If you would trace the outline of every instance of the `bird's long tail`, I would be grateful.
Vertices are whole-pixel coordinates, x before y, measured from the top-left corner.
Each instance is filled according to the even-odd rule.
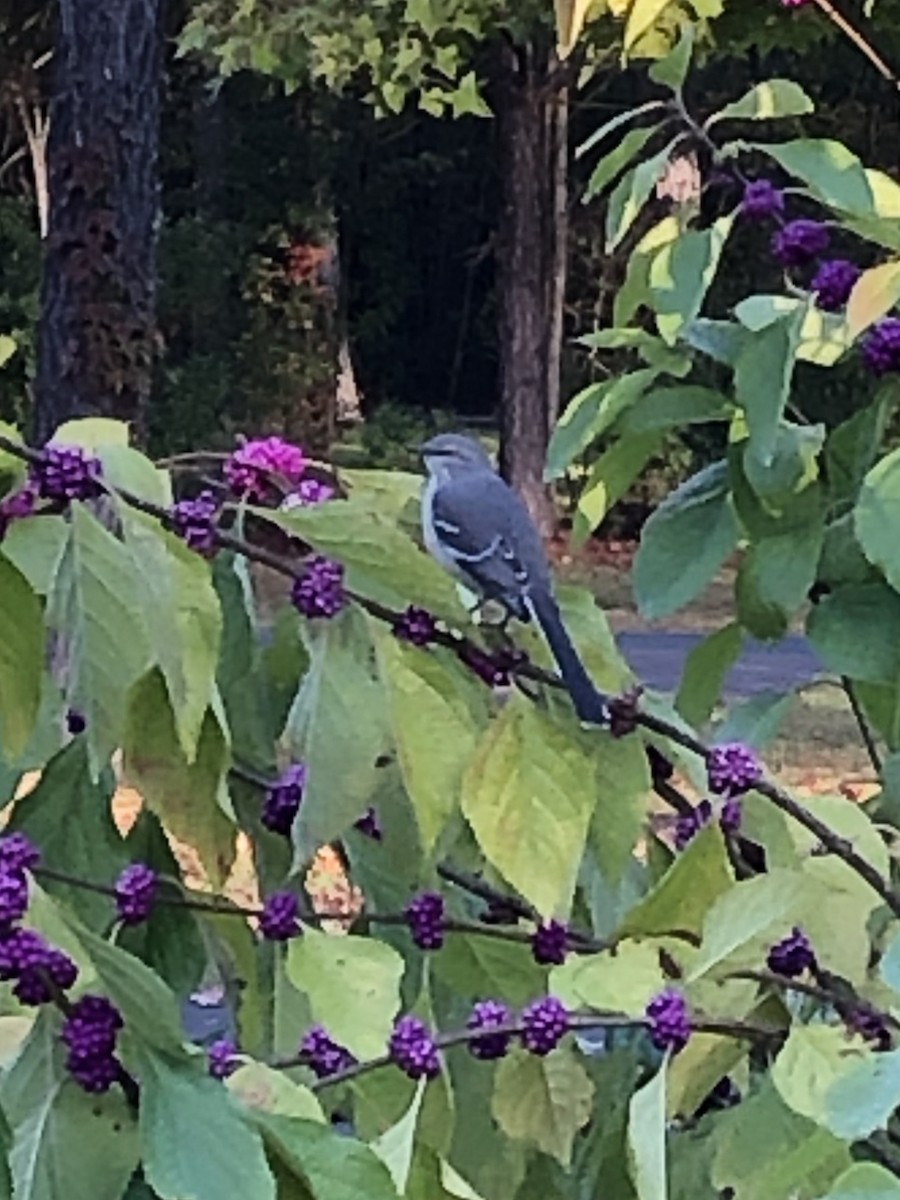
[[[593,724],[607,724],[609,719],[608,699],[596,688],[589,676],[567,632],[556,599],[550,591],[533,591],[529,597],[529,605],[549,645],[580,721]]]

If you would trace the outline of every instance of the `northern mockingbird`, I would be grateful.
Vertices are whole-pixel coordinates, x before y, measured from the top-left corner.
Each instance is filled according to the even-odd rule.
[[[567,633],[553,591],[552,576],[540,535],[520,498],[495,471],[488,456],[477,442],[460,434],[440,434],[419,447],[429,476],[422,496],[422,527],[426,548],[442,566],[484,600],[500,601],[509,613],[526,622],[534,616],[548,643],[581,721],[596,724],[607,723],[609,714],[606,701],[592,683]]]

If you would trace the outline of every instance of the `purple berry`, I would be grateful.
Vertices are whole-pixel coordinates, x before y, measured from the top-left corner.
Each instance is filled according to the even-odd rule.
[[[120,919],[125,925],[137,925],[146,920],[152,911],[157,885],[157,876],[154,870],[142,863],[134,863],[125,868],[120,874],[115,884],[115,895],[117,912]]]
[[[321,556],[312,556],[307,562],[304,574],[296,579],[292,587],[291,598],[294,607],[303,615],[309,618],[332,618],[346,605],[346,596],[343,585],[344,570],[340,563]]]
[[[0,924],[7,927],[21,919],[27,910],[28,902],[28,884],[24,872],[18,869],[0,865]]]
[[[75,710],[69,709],[66,714],[66,728],[70,735],[77,736],[84,732],[87,726],[87,721],[83,714]]]
[[[567,1008],[554,996],[545,996],[532,1002],[523,1010],[521,1020],[522,1025],[521,1042],[524,1048],[530,1052],[542,1056],[549,1054],[559,1043],[568,1030],[569,1024],[569,1014]]]
[[[341,1071],[355,1064],[357,1060],[351,1052],[333,1040],[322,1025],[314,1025],[305,1033],[300,1043],[298,1058],[321,1079]]]
[[[30,516],[34,511],[38,497],[35,480],[31,477],[19,491],[5,497],[0,502],[0,540],[4,536],[9,526],[15,521]]]
[[[45,966],[49,952],[49,948],[44,938],[33,930],[17,928],[6,932],[0,939],[0,980],[8,981],[19,978],[24,972]]]
[[[77,966],[64,952],[56,948],[44,946],[43,960],[40,964],[30,965],[21,971],[13,988],[13,994],[21,1003],[32,1006],[49,1003],[54,997],[53,984],[63,992],[74,986],[78,973]]]
[[[436,623],[434,617],[425,609],[411,605],[393,622],[392,631],[395,637],[416,646],[423,647],[428,645],[434,640],[436,632]]]
[[[210,557],[216,550],[216,524],[219,512],[219,503],[211,490],[204,490],[195,498],[182,500],[173,505],[170,511],[170,518],[173,530],[193,550],[204,557]]]
[[[784,196],[782,191],[774,187],[769,179],[761,179],[750,182],[746,185],[740,208],[741,214],[749,220],[760,220],[780,215],[784,208]]]
[[[811,291],[815,294],[817,307],[823,311],[836,312],[843,308],[847,301],[855,284],[861,275],[860,269],[854,263],[841,259],[835,259],[821,263],[810,285]]]
[[[660,1050],[671,1050],[676,1054],[687,1045],[691,1035],[691,1027],[684,998],[679,992],[673,989],[666,989],[653,998],[646,1007],[645,1014],[652,1043]]]
[[[736,835],[740,830],[742,819],[742,805],[740,799],[730,796],[722,805],[719,817],[719,823],[722,830],[726,835]]]
[[[810,262],[826,250],[829,243],[829,232],[827,226],[820,222],[807,219],[797,219],[786,224],[773,235],[771,246],[773,256],[785,268],[802,266]]]
[[[284,510],[313,506],[329,501],[335,496],[335,489],[330,485],[312,477],[308,477],[301,480],[292,492],[285,497],[280,507]]]
[[[900,369],[900,318],[888,317],[875,324],[868,332],[862,344],[862,355],[866,366],[874,375],[879,376]]]
[[[427,1078],[434,1078],[440,1073],[440,1064],[437,1047],[425,1024],[414,1016],[408,1015],[396,1019],[389,1041],[388,1050],[390,1059],[412,1079]]]
[[[118,1032],[123,1024],[121,1016],[115,1006],[103,996],[85,995],[73,1004],[62,1025],[61,1039],[68,1049],[66,1067],[74,1079],[88,1092],[105,1092],[118,1077],[121,1068],[114,1056]]]
[[[858,1034],[866,1041],[872,1043],[874,1049],[881,1052],[888,1051],[892,1048],[892,1038],[890,1030],[884,1016],[866,1002],[862,1002],[847,1016],[846,1025],[849,1030]]]
[[[713,747],[710,751],[707,763],[707,773],[710,790],[717,795],[736,796],[741,795],[751,789],[762,777],[761,767],[753,751],[745,743],[735,742]]]
[[[536,963],[543,965],[562,965],[566,958],[568,931],[566,925],[554,919],[540,924],[533,935],[531,941],[532,954]]]
[[[15,871],[20,871],[33,868],[40,862],[40,852],[27,836],[19,832],[0,837],[0,868]]]
[[[443,946],[445,934],[445,904],[443,896],[436,892],[423,892],[412,899],[405,908],[405,914],[408,926],[414,942],[422,950],[438,950]]]
[[[791,933],[771,947],[766,960],[768,968],[773,972],[789,978],[797,977],[806,970],[816,968],[816,958],[809,940],[800,928],[795,925]]]
[[[372,840],[381,842],[383,836],[383,832],[379,820],[377,812],[374,807],[370,806],[363,815],[354,822],[354,827],[361,833]]]
[[[99,460],[79,447],[50,446],[45,449],[42,460],[32,466],[32,480],[40,497],[58,503],[66,503],[76,500],[88,500],[98,496],[102,489],[100,481],[102,468]]]
[[[676,849],[683,850],[690,843],[700,830],[710,823],[712,819],[712,806],[709,800],[702,800],[691,812],[680,815],[676,820],[674,841]]]
[[[267,940],[286,941],[300,935],[302,931],[298,918],[299,910],[299,902],[297,896],[287,890],[271,893],[266,899],[259,920],[260,931]]]
[[[484,1061],[493,1060],[503,1057],[507,1052],[511,1038],[511,1034],[494,1032],[508,1025],[512,1019],[508,1007],[501,1002],[489,999],[475,1004],[466,1023],[467,1029],[475,1031],[485,1031],[485,1035],[471,1040],[468,1044],[471,1055]]]
[[[237,1050],[234,1044],[226,1039],[219,1039],[209,1046],[207,1052],[208,1072],[214,1079],[225,1079],[235,1071],[239,1064],[237,1060]]]
[[[268,787],[261,817],[262,824],[273,832],[289,837],[294,820],[300,807],[306,782],[306,766],[302,763],[296,763],[287,768],[277,781]]]

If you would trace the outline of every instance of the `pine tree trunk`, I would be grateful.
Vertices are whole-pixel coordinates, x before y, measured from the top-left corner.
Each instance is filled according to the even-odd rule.
[[[495,100],[503,201],[498,244],[499,337],[501,373],[501,469],[506,479],[518,490],[543,534],[551,533],[554,525],[552,504],[543,477],[546,451],[559,404],[559,372],[565,278],[565,228],[557,228],[561,195],[567,192],[567,103],[550,83],[550,63],[533,45],[506,48],[503,79]]]
[[[42,282],[34,436],[43,443],[59,423],[75,416],[101,415],[128,420],[138,441],[142,436],[150,385],[155,333],[156,249],[159,206],[158,185],[159,95],[162,65],[162,0],[60,0],[48,152],[50,213]]]

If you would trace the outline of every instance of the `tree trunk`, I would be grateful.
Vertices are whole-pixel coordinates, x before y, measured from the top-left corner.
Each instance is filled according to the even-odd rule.
[[[159,207],[158,184],[159,97],[162,65],[162,0],[60,0],[48,150],[50,215],[43,270],[36,387],[35,436],[42,444],[60,422],[77,416],[100,415],[127,420],[137,440],[142,440],[155,338],[156,248]]]
[[[549,424],[551,431],[560,413],[565,296],[568,276],[569,190],[569,87],[567,83],[557,90],[550,103],[548,113],[552,206],[551,256],[548,274],[548,300],[549,328],[547,354],[547,390]]]
[[[560,146],[560,139],[567,139],[567,102],[551,84],[549,61],[531,46],[505,47],[505,67],[495,103],[503,204],[498,241],[499,335],[501,378],[501,471],[523,497],[536,524],[545,535],[553,531],[553,508],[542,478],[546,452],[559,401],[559,370],[565,278],[565,230],[557,230],[560,191],[566,195],[567,145]]]

